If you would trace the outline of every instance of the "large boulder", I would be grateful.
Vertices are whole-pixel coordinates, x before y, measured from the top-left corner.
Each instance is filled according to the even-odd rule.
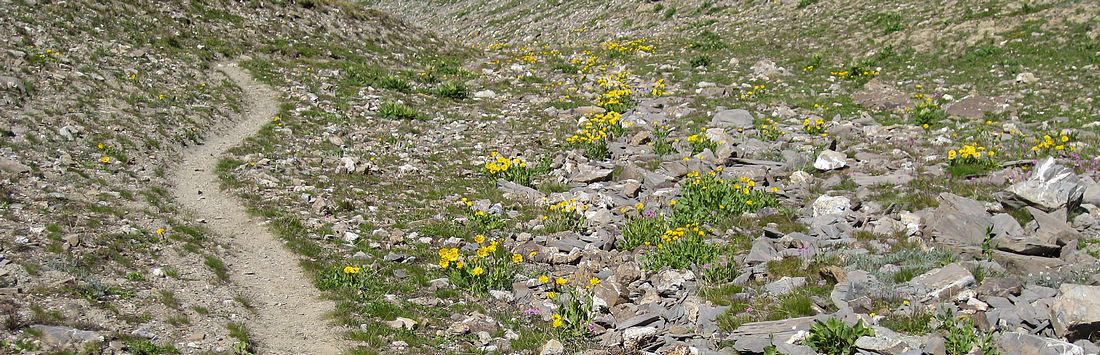
[[[1049,157],[1037,165],[1032,175],[1027,180],[1014,184],[1007,189],[1021,200],[1046,211],[1051,211],[1066,207],[1071,211],[1080,205],[1086,189],[1077,176],[1071,169],[1057,164],[1053,158]]]
[[[994,338],[994,343],[1002,349],[1008,350],[1012,353],[1019,354],[1054,355],[1084,355],[1085,353],[1083,348],[1079,346],[1056,339],[1047,338],[1020,332],[1004,332]]]
[[[717,112],[713,117],[709,126],[726,129],[746,129],[753,128],[754,119],[752,115],[749,111],[741,109],[735,109],[731,110],[725,110]]]
[[[907,284],[914,294],[918,295],[921,302],[928,303],[932,303],[942,301],[954,296],[957,293],[967,287],[974,284],[976,280],[969,270],[957,263],[953,263],[944,267],[931,270],[910,280]]]
[[[993,223],[991,215],[987,212],[982,202],[945,192],[939,195],[940,205],[932,214],[927,224],[933,238],[941,243],[961,247],[976,247],[982,245]]]
[[[1093,286],[1074,284],[1063,284],[1060,288],[1060,295],[1053,300],[1050,308],[1052,325],[1057,335],[1071,340],[1086,339],[1100,334],[1100,286]]]

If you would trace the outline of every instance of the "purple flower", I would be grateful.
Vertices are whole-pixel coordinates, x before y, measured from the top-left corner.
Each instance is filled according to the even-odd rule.
[[[534,308],[524,309],[523,314],[526,316],[533,316],[540,315],[541,313],[540,309]]]
[[[648,218],[651,218],[656,216],[656,212],[653,210],[645,210],[643,213],[644,216]]]
[[[727,260],[723,258],[719,260],[719,265],[722,267],[727,267],[728,265],[728,260]]]
[[[750,315],[753,311],[753,307],[749,306],[750,307],[747,307],[745,311],[746,313],[750,313]]]

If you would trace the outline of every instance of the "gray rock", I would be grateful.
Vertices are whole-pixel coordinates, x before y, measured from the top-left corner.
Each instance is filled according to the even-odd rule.
[[[565,353],[564,345],[556,339],[551,339],[540,348],[539,355],[560,355]]]
[[[936,241],[949,245],[967,247],[976,247],[982,245],[985,240],[987,232],[992,225],[992,218],[986,211],[983,203],[975,200],[944,192],[939,195],[940,205],[932,214],[928,224],[931,234]]]
[[[660,314],[656,313],[643,313],[645,314],[640,314],[619,322],[616,326],[617,329],[622,330],[630,328],[643,326],[651,324],[661,319]]]
[[[535,202],[541,201],[546,195],[535,189],[506,180],[500,179],[498,182],[498,188],[506,198],[518,199]]]
[[[0,171],[10,174],[19,174],[26,173],[31,171],[30,167],[17,161],[10,159],[6,157],[0,157]]]
[[[858,338],[854,344],[856,348],[875,352],[881,354],[901,354],[909,350],[909,346],[899,339],[881,336],[865,336]]]
[[[1058,210],[1062,213],[1046,213],[1031,207],[1027,208],[1037,226],[1035,233],[1035,237],[1043,242],[1048,244],[1065,245],[1073,241],[1080,239],[1080,235],[1075,228],[1066,222],[1065,214],[1065,210]]]
[[[846,156],[842,153],[831,150],[823,150],[818,156],[813,164],[814,168],[824,171],[840,169],[847,166]]]
[[[1054,355],[1085,355],[1084,349],[1079,346],[1059,340],[1039,336],[1020,332],[1003,332],[994,337],[994,344],[1001,349],[1010,350],[1010,353],[1019,354]]]
[[[910,280],[906,285],[912,288],[913,292],[918,295],[923,295],[919,298],[920,302],[927,304],[945,300],[950,298],[966,287],[972,285],[976,282],[974,276],[964,267],[958,263],[954,263],[944,267],[931,270]]]
[[[1077,176],[1071,169],[1058,165],[1052,157],[1048,158],[1037,165],[1032,174],[1027,180],[1020,182],[1009,187],[1008,191],[1024,201],[1040,208],[1046,211],[1050,211],[1065,207],[1072,210],[1079,206],[1083,198],[1086,189]]]
[[[717,112],[713,117],[710,126],[725,129],[747,129],[752,128],[754,119],[751,113],[742,109],[734,109],[732,110],[725,110]]]
[[[774,260],[778,259],[778,253],[769,240],[765,238],[756,238],[748,255],[746,256],[744,261],[749,264],[765,263]]]
[[[911,175],[900,173],[881,175],[869,175],[858,173],[853,175],[849,178],[858,185],[863,187],[881,185],[896,185],[898,186],[905,185],[914,179]]]
[[[65,349],[79,349],[85,344],[92,342],[100,342],[104,341],[104,336],[96,332],[76,329],[62,326],[34,325],[29,327],[41,333],[41,339],[43,343],[51,347]]]
[[[587,166],[580,166],[576,172],[569,178],[573,181],[589,184],[590,183],[609,180],[613,171],[612,169],[604,169]]]
[[[686,282],[695,279],[694,273],[690,270],[664,270],[656,275],[656,281],[654,285],[659,293],[663,295],[671,295],[682,289]]]
[[[26,94],[26,88],[23,82],[19,79],[14,77],[6,76],[0,76],[0,89],[11,90],[17,91],[21,94]]]
[[[1050,308],[1050,314],[1051,322],[1056,334],[1070,340],[1087,339],[1100,333],[1100,286],[1092,286],[1073,284],[1063,284],[1059,289],[1061,294],[1054,299]]]
[[[764,285],[765,290],[770,293],[776,295],[784,295],[789,293],[806,284],[806,280],[805,277],[787,277],[785,276],[778,280]]]
[[[636,344],[649,337],[655,336],[657,332],[657,328],[653,327],[632,327],[622,331],[622,335],[623,341],[627,344]]]
[[[847,197],[841,196],[836,196],[822,195],[815,200],[812,205],[813,217],[817,218],[818,217],[828,215],[845,215],[851,208],[851,201]]]

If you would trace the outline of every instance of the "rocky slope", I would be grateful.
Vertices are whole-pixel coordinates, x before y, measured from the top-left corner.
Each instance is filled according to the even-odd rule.
[[[357,43],[341,53],[319,48],[332,56],[359,56],[380,60],[418,51],[427,53],[441,47],[438,41],[407,28],[400,22],[374,11],[328,4],[289,3],[76,1],[60,2],[1,1],[0,18],[0,152],[0,284],[5,328],[0,352],[9,353],[66,350],[92,352],[245,352],[257,345],[248,337],[248,328],[257,316],[248,292],[232,282],[229,275],[246,272],[223,262],[241,251],[229,237],[208,232],[202,221],[182,212],[174,200],[167,174],[178,162],[179,150],[203,142],[207,135],[233,122],[243,106],[241,90],[213,66],[242,56],[287,58],[297,56],[302,47],[321,48],[322,41]],[[402,43],[401,49],[389,49],[393,43]]]

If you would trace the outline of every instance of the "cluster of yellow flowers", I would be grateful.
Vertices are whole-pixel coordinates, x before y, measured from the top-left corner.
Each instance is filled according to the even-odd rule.
[[[641,52],[652,53],[654,49],[653,45],[648,44],[649,40],[648,38],[638,38],[640,39],[626,40],[624,41],[610,40],[603,43],[603,48],[606,50],[623,54],[633,54]]]
[[[526,169],[527,165],[525,161],[517,156],[515,157],[509,158],[499,154],[495,151],[492,151],[483,166],[488,174],[493,177],[507,173],[514,168],[521,169]]]
[[[774,141],[787,134],[782,129],[773,118],[767,118],[761,123],[757,125],[757,134],[760,139],[767,141]]]
[[[983,154],[987,158],[993,158],[996,154],[995,150],[989,149],[976,143],[971,145],[965,145],[957,151],[953,149],[948,151],[948,158],[952,163],[959,162],[971,162],[983,158]]]
[[[361,267],[352,266],[348,265],[350,266],[345,266],[343,269],[343,273],[346,274],[357,274],[361,271]]]
[[[624,128],[621,121],[622,116],[619,112],[611,112],[597,114],[585,122],[582,128],[578,130],[575,134],[567,138],[566,142],[571,144],[582,143],[592,143],[605,140],[612,137],[616,134],[620,134]]]
[[[97,143],[97,150],[101,152],[102,154],[99,160],[100,163],[105,164],[109,164],[112,160],[111,156],[117,152],[113,146],[102,143]]]
[[[1046,135],[1041,139],[1034,139],[1034,144],[1031,149],[1035,154],[1052,150],[1061,151],[1067,150],[1067,145],[1072,139],[1068,136],[1063,134],[1056,140],[1050,135]],[[1072,151],[1076,149],[1069,145],[1068,150]]]
[[[606,71],[607,65],[601,62],[599,58],[591,53],[591,51],[585,51],[582,56],[573,57],[570,61],[571,64],[579,67],[581,73],[593,73],[595,68],[600,71]]]
[[[766,85],[762,84],[755,84],[751,89],[747,90],[742,90],[739,96],[739,100],[747,100],[754,99],[758,98],[762,96],[766,93]]]
[[[805,119],[803,122],[803,131],[808,134],[815,135],[827,136],[827,133],[825,133],[826,127],[827,129],[826,122],[823,118],[817,118],[812,120],[810,119]]]
[[[564,200],[549,206],[547,210],[554,212],[565,212],[570,213],[588,211],[588,205],[583,203],[584,202],[579,202],[575,199],[567,199],[569,200]]]
[[[666,93],[666,86],[664,78],[657,80],[654,85],[650,93],[652,97],[663,97]]]

